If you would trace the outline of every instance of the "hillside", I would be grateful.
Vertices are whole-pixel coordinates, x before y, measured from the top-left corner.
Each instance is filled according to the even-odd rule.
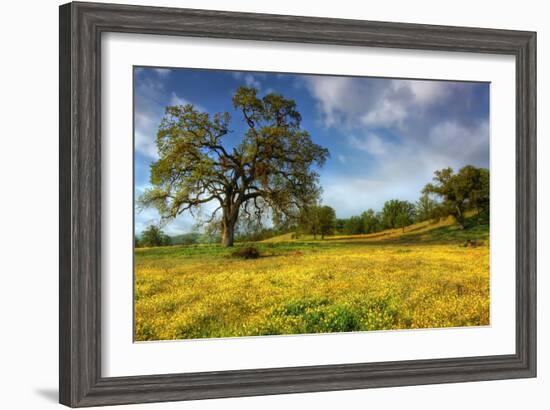
[[[479,225],[467,224],[467,228],[463,230],[459,229],[452,217],[448,217],[437,222],[425,221],[410,225],[404,228],[390,229],[370,234],[352,235],[335,235],[325,237],[324,241],[354,241],[369,242],[388,241],[411,242],[428,242],[432,241],[445,242],[462,242],[470,240],[486,241],[489,237],[489,232],[488,225]],[[288,233],[261,241],[261,243],[307,242],[314,241],[313,235],[301,235],[296,238],[296,233]],[[317,237],[316,241],[321,241],[320,237]],[[472,222],[472,216],[467,220]]]

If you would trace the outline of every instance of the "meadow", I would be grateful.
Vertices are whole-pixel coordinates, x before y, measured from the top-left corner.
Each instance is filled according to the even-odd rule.
[[[316,240],[308,236],[297,238],[290,234],[251,244],[237,243],[233,249],[215,245],[170,246],[150,248],[137,248],[135,252],[135,341],[316,333],[401,329],[453,327],[489,325],[489,225],[480,225],[461,230],[449,218],[437,223],[424,222],[401,229],[390,230],[368,235],[332,236]],[[258,249],[261,256],[256,259],[245,259],[232,256],[234,250],[252,245]]]

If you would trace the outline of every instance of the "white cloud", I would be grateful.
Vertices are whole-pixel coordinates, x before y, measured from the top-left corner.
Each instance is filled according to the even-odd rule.
[[[317,100],[321,117],[326,127],[342,127],[351,128],[360,126],[381,127],[398,127],[403,125],[406,120],[416,117],[428,108],[444,103],[452,94],[454,83],[438,81],[410,80],[397,80],[327,76],[308,76],[305,81],[308,89]]]
[[[382,99],[379,103],[377,108],[370,111],[361,117],[360,121],[366,126],[375,127],[400,127],[409,114],[405,105],[394,102],[388,99]]]
[[[385,201],[396,197],[396,194],[400,199],[414,201],[418,198],[418,192],[422,185],[412,184],[407,180],[391,178],[389,175],[374,174],[363,177],[353,177],[342,175],[333,175],[322,178],[323,191],[322,196],[323,203],[328,205],[336,209],[338,218],[346,218],[351,216],[358,215],[370,208],[376,211],[381,210]]]
[[[190,104],[191,102],[172,91],[171,93],[167,91],[162,80],[149,78],[138,81],[135,91],[136,95],[134,116],[135,126],[134,134],[136,151],[152,159],[157,159],[158,156],[155,141],[158,127],[167,105],[183,105]],[[205,111],[201,105],[194,104],[196,109],[200,111]]]
[[[336,126],[344,122],[346,114],[353,116],[356,112],[353,105],[345,104],[353,90],[353,79],[346,77],[318,76],[306,77],[306,86],[317,100],[324,124],[327,127]]]
[[[429,137],[432,153],[441,152],[446,154],[450,159],[458,157],[465,157],[469,158],[474,162],[480,162],[484,160],[488,160],[489,150],[488,138],[490,133],[488,121],[483,121],[472,127],[468,127],[456,121],[447,121],[436,124],[430,131]]]
[[[402,87],[409,88],[412,92],[415,102],[423,106],[428,106],[446,99],[451,93],[451,83],[442,81],[428,81],[416,80],[402,81],[396,80],[394,84],[398,87]]]
[[[150,136],[152,135],[145,135],[138,131],[135,131],[134,136],[135,149],[140,152],[140,153],[153,159],[157,159],[158,155],[157,148],[155,143],[155,139]]]
[[[240,81],[243,81],[246,86],[249,87],[260,89],[261,88],[261,84],[258,78],[257,77],[261,76],[258,74],[253,74],[245,72],[233,72],[232,75],[234,78]]]
[[[170,75],[171,73],[171,69],[163,68],[154,68],[153,71],[161,77],[166,77]]]
[[[489,130],[487,120],[479,116],[472,115],[472,103],[476,101],[472,84],[442,81],[339,77],[333,76],[306,76],[305,86],[316,100],[320,119],[326,128],[349,131],[348,143],[352,148],[361,150],[375,158],[379,157],[384,159],[385,163],[393,163],[393,158],[386,155],[390,148],[394,156],[399,157],[399,151],[423,157],[428,163],[441,157],[453,163],[474,162],[481,166],[488,166]]]
[[[385,141],[377,135],[373,133],[368,133],[361,138],[359,138],[353,135],[349,136],[349,141],[352,146],[360,150],[373,155],[379,156],[384,155],[388,152],[388,148],[391,144]]]
[[[356,215],[369,208],[377,210],[381,209],[385,201],[394,198],[416,201],[422,188],[432,179],[434,171],[450,166],[456,170],[468,163],[477,166],[487,166],[488,158],[488,122],[484,121],[471,128],[457,122],[444,121],[434,125],[428,137],[429,143],[419,144],[404,141],[394,142],[380,137],[377,133],[366,132],[362,135],[350,135],[347,140],[350,147],[365,154],[365,160],[361,161],[360,157],[354,156],[356,162],[352,164],[348,158],[349,167],[341,168],[322,178],[323,194],[323,202],[337,209],[339,218]]]
[[[180,97],[174,92],[171,93],[170,101],[170,105],[186,105],[190,103],[185,99]]]
[[[172,236],[187,233],[193,231],[202,231],[202,226],[197,224],[209,218],[218,206],[217,201],[212,201],[202,205],[200,209],[196,209],[192,215],[189,211],[185,211],[176,218],[168,221],[164,221],[162,228],[165,233]],[[136,208],[135,215],[135,230],[138,235],[140,233],[152,224],[157,226],[161,221],[161,216],[155,208],[146,208],[141,210]],[[136,186],[135,193],[137,199],[147,189],[151,187],[150,185]]]
[[[322,178],[321,183],[323,187],[322,199],[324,204],[327,204],[337,210],[337,217],[341,218],[359,214],[364,211],[369,207],[378,208],[378,198],[372,195],[373,190],[379,192],[383,187],[381,182],[374,179],[352,177],[341,175],[333,175]]]
[[[181,105],[185,106],[185,105],[189,104],[193,105],[195,109],[202,112],[206,111],[205,108],[198,104],[190,102],[190,101],[186,99],[181,97],[174,92],[172,92],[170,97],[169,104],[170,105],[175,105],[179,106]]]
[[[186,213],[179,216],[176,219],[166,222],[162,226],[162,230],[167,234],[173,236],[193,231],[195,226],[195,220],[190,214]],[[148,208],[140,211],[136,210],[135,217],[135,231],[138,235],[151,225],[159,225],[161,218],[156,209],[152,208]]]

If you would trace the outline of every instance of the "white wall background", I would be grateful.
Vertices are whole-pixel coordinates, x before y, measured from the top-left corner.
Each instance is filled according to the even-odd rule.
[[[8,2],[2,6],[0,84],[0,276],[0,376],[2,389],[0,407],[14,409],[34,409],[57,407],[58,291],[57,273],[58,191],[58,6],[61,2],[50,0],[28,0],[23,2]],[[201,401],[129,406],[124,408],[157,409],[225,409],[362,408],[454,409],[498,408],[502,410],[519,408],[546,409],[550,384],[550,305],[544,295],[550,294],[549,257],[544,251],[550,246],[548,230],[550,217],[540,211],[548,205],[550,166],[542,160],[550,155],[549,140],[542,137],[550,132],[550,123],[545,116],[549,109],[550,87],[545,74],[550,68],[549,40],[550,28],[545,2],[530,0],[520,2],[464,0],[460,2],[390,0],[383,2],[360,2],[351,0],[303,2],[288,0],[269,2],[238,0],[122,1],[126,3],[361,19],[532,30],[538,31],[538,90],[539,180],[538,184],[539,228],[538,292],[539,332],[539,375],[538,379],[457,384]]]

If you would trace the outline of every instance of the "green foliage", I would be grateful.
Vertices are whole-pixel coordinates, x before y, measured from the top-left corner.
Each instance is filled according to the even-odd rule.
[[[441,211],[442,211],[439,203],[435,200],[428,194],[424,192],[415,205],[415,213],[416,221],[419,222],[427,220],[434,220],[444,216]]]
[[[320,235],[322,240],[327,235],[333,234],[336,221],[336,215],[334,209],[329,206],[321,206],[316,205],[308,207],[302,209],[299,219],[300,229],[305,233],[313,234],[315,239],[317,235]]]
[[[272,92],[259,99],[256,88],[239,87],[232,99],[234,108],[244,119],[247,129],[238,145],[231,150],[225,147],[224,142],[229,132],[230,116],[228,112],[211,115],[200,112],[191,104],[168,107],[159,127],[156,141],[159,159],[151,165],[150,181],[153,187],[145,192],[139,200],[142,207],[154,206],[164,219],[172,219],[184,212],[196,212],[203,204],[214,201],[218,206],[206,222],[215,221],[220,211],[219,224],[222,234],[222,243],[227,246],[233,246],[236,225],[241,217],[259,218],[269,213],[277,226],[296,216],[300,208],[316,202],[319,194],[318,175],[313,169],[313,165],[322,166],[328,156],[328,150],[314,143],[309,134],[300,128],[301,118],[294,101]]]
[[[363,219],[359,216],[353,216],[345,220],[343,228],[343,233],[347,235],[354,235],[361,234],[365,233],[364,225],[363,223]]]
[[[299,328],[301,333],[347,332],[360,330],[361,326],[361,317],[363,312],[356,306],[341,304],[331,304],[328,299],[316,298],[292,300],[279,307],[275,308],[270,317],[281,322],[289,321]]]
[[[368,210],[362,213],[361,216],[363,228],[363,233],[368,234],[377,232],[383,229],[381,218],[381,216],[375,213],[372,209],[368,209]]]
[[[474,209],[482,216],[488,219],[489,211],[489,170],[468,165],[462,168],[455,174],[451,167],[435,171],[433,181],[435,182],[427,184],[423,190],[423,194],[434,194],[439,196],[443,200],[441,207],[446,214],[454,217],[461,228],[465,228],[465,212],[470,209]]]
[[[158,226],[154,225],[150,225],[142,234],[138,242],[139,246],[148,247],[166,246],[171,244],[171,238],[165,234]]]
[[[341,218],[337,218],[335,221],[335,231],[338,233],[342,233],[344,232],[344,228],[346,221],[346,219]]]
[[[353,216],[346,219],[338,219],[336,223],[336,231],[346,235],[354,235],[375,233],[383,230],[382,220],[381,214],[376,213],[371,209],[369,209],[358,216]]]
[[[171,243],[175,245],[186,245],[205,244],[220,243],[220,236],[218,235],[206,233],[191,232],[188,233],[177,235],[171,237]]]
[[[413,223],[415,214],[415,208],[413,204],[407,201],[403,201],[394,199],[385,202],[382,212],[382,224],[386,229],[399,228],[403,228],[408,225]]]

